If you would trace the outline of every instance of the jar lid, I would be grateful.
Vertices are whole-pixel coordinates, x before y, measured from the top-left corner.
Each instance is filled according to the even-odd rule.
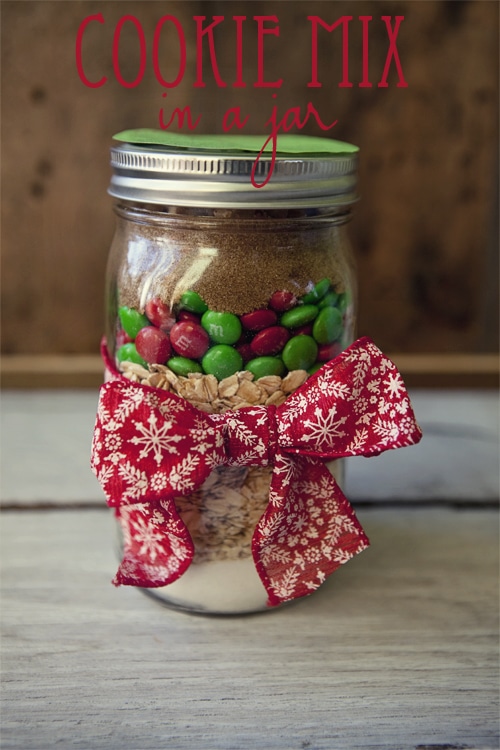
[[[108,192],[114,197],[136,202],[193,207],[259,208],[346,206],[356,201],[357,167],[359,149],[354,145],[335,140],[301,135],[280,134],[277,138],[277,148],[274,160],[272,142],[261,152],[267,136],[219,135],[207,136],[142,129],[123,131],[113,137],[122,143],[111,148],[112,177]]]

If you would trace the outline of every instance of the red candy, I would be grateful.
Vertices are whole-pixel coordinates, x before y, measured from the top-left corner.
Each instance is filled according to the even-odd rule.
[[[251,333],[244,331],[242,331],[241,335],[237,342],[233,345],[237,348],[241,345],[248,343],[251,339]]]
[[[175,323],[176,320],[174,315],[167,305],[158,298],[154,298],[148,302],[145,307],[145,313],[150,322],[155,326],[167,332],[169,332]]]
[[[292,292],[284,291],[276,291],[272,296],[269,302],[269,306],[274,310],[278,312],[284,312],[294,307],[297,303],[297,299]]]
[[[184,320],[174,325],[170,333],[170,340],[173,348],[178,355],[192,359],[198,359],[204,356],[209,347],[209,338],[208,334],[202,326],[188,320]]]
[[[240,317],[241,325],[247,330],[254,331],[258,331],[270,326],[273,326],[277,321],[277,315],[273,310],[267,309],[259,309],[245,314]]]
[[[317,362],[326,362],[334,358],[340,354],[342,350],[342,348],[338,341],[333,343],[326,344],[318,346]]]
[[[116,339],[116,347],[117,349],[121,347],[121,346],[132,342],[132,338],[122,329],[121,329],[117,332]]]
[[[283,348],[290,337],[288,330],[281,326],[272,326],[258,332],[251,342],[250,347],[255,356],[262,356],[278,354]]]
[[[252,350],[251,345],[247,343],[241,343],[235,346],[242,358],[244,363],[248,362],[255,357],[255,354]]]
[[[153,326],[147,326],[139,331],[135,339],[135,343],[137,351],[143,359],[152,364],[154,363],[163,364],[170,358],[171,352],[171,348],[169,340],[166,334],[161,330]]]
[[[196,324],[200,324],[200,316],[196,314],[186,310],[181,310],[178,314],[178,322],[184,321],[188,321]]]
[[[294,329],[294,335],[307,335],[312,336],[313,326],[312,322],[311,324],[307,324],[300,327],[296,329]]]

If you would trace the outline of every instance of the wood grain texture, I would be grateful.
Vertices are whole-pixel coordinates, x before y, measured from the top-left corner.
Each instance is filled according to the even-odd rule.
[[[351,228],[359,269],[361,334],[371,335],[385,351],[466,352],[496,351],[498,344],[498,241],[495,185],[498,173],[498,3],[403,0],[395,4],[363,2],[252,2],[252,15],[279,15],[280,36],[265,39],[265,79],[285,78],[275,101],[271,89],[253,87],[257,77],[256,26],[251,20],[247,2],[169,2],[168,12],[178,17],[186,31],[187,65],[183,84],[167,92],[170,109],[191,104],[194,112],[202,112],[206,132],[220,131],[222,114],[232,105],[251,115],[248,132],[268,132],[265,123],[276,102],[282,117],[289,107],[305,107],[311,100],[325,123],[339,122],[328,134],[355,142],[361,147],[360,191],[362,195]],[[112,34],[119,18],[131,10],[127,2],[3,1],[2,5],[2,88],[2,163],[3,173],[2,266],[3,351],[7,353],[91,353],[97,351],[104,318],[102,302],[106,259],[114,222],[106,189],[109,181],[108,152],[112,133],[127,127],[155,127],[164,99],[150,67],[140,87],[125,90],[114,79],[111,57]],[[329,24],[343,15],[353,15],[349,47],[351,88],[339,88],[341,62],[339,41],[325,31],[319,35],[319,73],[324,86],[309,89],[311,52],[307,21],[308,14],[318,14]],[[193,15],[225,15],[225,25],[216,30],[217,60],[227,87],[217,88],[205,58],[206,88],[193,88],[196,66]],[[380,18],[385,13],[405,15],[397,43],[409,88],[395,87],[393,66],[389,88],[377,88],[388,49],[388,33]],[[86,15],[101,11],[107,23],[94,25],[86,37],[86,62],[88,77],[109,76],[109,83],[99,89],[87,89],[78,78],[73,58],[77,27]],[[235,88],[235,42],[232,15],[248,15],[244,38],[244,88]],[[374,17],[370,27],[370,72],[373,88],[358,88],[361,76],[361,15]],[[165,11],[158,2],[143,1],[134,8],[151,47],[155,25]],[[137,38],[127,32],[123,36],[124,76],[131,80],[137,69]],[[176,45],[165,45],[161,52],[165,76],[178,68]],[[302,132],[321,135],[320,127],[309,122]]]
[[[3,316],[3,351],[38,353],[96,353],[104,319],[104,282],[108,251],[114,229],[112,202],[107,193],[109,178],[109,150],[112,135],[126,127],[155,127],[157,114],[162,104],[161,89],[154,77],[151,64],[141,86],[131,90],[120,86],[114,77],[111,54],[114,30],[121,16],[137,12],[151,48],[155,25],[164,12],[157,2],[147,2],[134,9],[126,2],[71,2],[55,0],[2,1],[2,68],[10,73],[2,77],[2,159],[4,187],[2,196]],[[75,63],[75,41],[79,25],[87,15],[102,12],[105,24],[93,23],[85,35],[84,57],[86,74],[92,81],[106,75],[111,83],[99,89],[88,89],[79,79]],[[133,81],[138,65],[137,39],[127,26],[120,45],[124,78]],[[199,3],[173,1],[168,10],[183,23],[200,9]],[[176,63],[174,45],[161,51],[165,69]],[[173,107],[182,104],[184,90],[171,90],[169,97]],[[186,75],[186,88],[190,90],[193,74]],[[188,54],[192,58],[192,38],[188,40]]]
[[[417,419],[423,431],[423,441],[409,449],[390,451],[369,460],[358,457],[346,459],[345,493],[353,503],[381,504],[450,502],[459,505],[495,505],[499,498],[499,440],[498,429],[499,397],[494,391],[472,391],[412,390],[410,394]],[[101,488],[90,469],[90,450],[98,397],[97,391],[5,391],[2,398],[1,443],[1,507],[32,507],[103,506],[104,498]]]
[[[417,748],[498,748],[498,650],[497,514],[493,512],[454,512],[450,510],[365,511],[362,518],[373,547],[341,569],[311,598],[269,614],[233,619],[208,619],[169,612],[131,588],[114,589],[109,582],[115,568],[110,517],[103,511],[12,512],[3,514],[3,608],[3,750],[47,750],[58,747],[92,750],[192,750],[310,749],[315,750],[413,750]]]
[[[5,389],[25,389],[98,388],[102,382],[103,365],[99,355],[34,355],[21,354],[17,355],[4,355],[0,361],[0,377],[1,387]],[[406,384],[411,387],[448,388],[498,388],[500,377],[500,360],[497,354],[409,354],[399,353],[388,355],[394,362],[402,374]]]

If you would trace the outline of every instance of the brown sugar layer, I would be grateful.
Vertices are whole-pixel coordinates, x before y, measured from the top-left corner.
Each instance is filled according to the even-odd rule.
[[[243,227],[234,223],[221,229],[219,221],[216,226],[197,226],[191,222],[184,226],[176,219],[166,228],[158,225],[141,226],[138,231],[128,221],[125,240],[129,249],[124,255],[117,274],[119,304],[143,311],[148,299],[158,297],[172,309],[185,291],[191,289],[197,292],[211,309],[217,311],[228,311],[238,315],[265,306],[276,291],[286,290],[300,296],[308,292],[316,282],[327,275],[338,293],[344,291],[343,281],[349,273],[340,247],[333,253],[335,227],[327,225],[292,229],[289,222],[245,222]]]

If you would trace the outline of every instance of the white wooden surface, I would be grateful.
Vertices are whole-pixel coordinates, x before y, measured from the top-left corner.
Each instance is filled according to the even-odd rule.
[[[351,500],[424,501],[444,500],[481,502],[498,499],[498,469],[499,443],[498,394],[493,391],[446,391],[418,390],[411,393],[415,412],[425,436],[419,445],[397,451],[390,451],[374,459],[347,459],[347,492]],[[62,504],[88,502],[102,503],[102,491],[89,469],[89,454],[97,402],[97,391],[6,391],[2,397],[2,415],[1,494],[3,502],[29,504],[44,501],[53,504]]]
[[[498,749],[498,514],[493,501],[498,497],[498,454],[494,440],[498,399],[492,394],[417,393],[413,400],[424,431],[434,424],[436,439],[429,437],[425,465],[408,458],[425,445],[392,453],[407,467],[399,470],[407,491],[398,498],[398,485],[382,476],[381,459],[352,461],[349,496],[358,482],[359,517],[371,540],[372,547],[335,573],[315,595],[275,612],[238,618],[203,618],[172,612],[131,588],[116,589],[109,583],[116,567],[113,522],[88,471],[88,449],[96,394],[25,394],[3,395],[4,459],[2,533],[2,749],[168,750],[303,750],[445,750],[455,748]],[[485,475],[479,488],[470,480],[479,467]],[[468,482],[469,496],[463,494],[462,482]],[[366,474],[354,474],[359,463]],[[379,494],[393,505],[380,504]]]
[[[491,511],[365,509],[360,516],[372,540],[372,548],[339,570],[315,596],[273,613],[241,618],[201,618],[168,611],[134,589],[114,589],[108,582],[114,568],[109,517],[105,511],[20,511],[5,513],[3,524],[3,749],[40,750],[57,747],[102,750],[214,749],[301,748],[327,749],[458,747],[494,748],[498,747],[497,656],[496,513]]]

